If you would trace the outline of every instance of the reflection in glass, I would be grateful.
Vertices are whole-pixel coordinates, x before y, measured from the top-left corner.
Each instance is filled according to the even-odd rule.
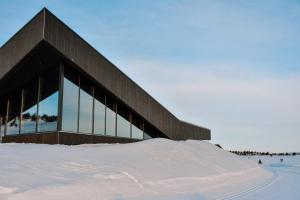
[[[78,86],[77,86],[66,78],[64,78],[64,87],[63,106],[62,126],[62,129],[66,131],[70,131],[77,132],[77,119],[78,101],[78,94],[79,96],[78,90]]]
[[[19,117],[16,117],[12,119],[7,123],[7,130],[6,135],[12,135],[19,134]]]
[[[2,137],[4,134],[4,128],[3,123],[4,125],[3,121],[3,117],[1,115],[0,118],[0,142],[2,142]]]
[[[153,138],[151,136],[144,132],[144,138],[145,140]]]
[[[133,124],[132,125],[132,138],[137,139],[143,139],[143,131],[137,127]]]
[[[107,111],[106,118],[107,116],[106,123],[106,135],[113,136],[117,135],[116,134],[116,113],[108,107],[107,106]]]
[[[92,133],[92,121],[93,97],[83,90],[81,88],[80,93],[80,106],[79,125],[79,132],[84,133]]]
[[[28,133],[32,133],[36,132],[37,112],[37,108],[38,88],[38,79],[34,79],[26,85],[24,90],[23,91],[23,109],[22,113],[21,130],[21,134]]]
[[[130,122],[128,121],[120,115],[118,113],[117,116],[117,136],[121,137],[125,137],[130,138]]]
[[[19,134],[20,126],[20,119],[21,101],[21,91],[16,91],[12,96],[10,99],[8,107],[9,107],[8,120],[6,132],[7,135],[12,135]]]
[[[37,112],[37,105],[34,105],[34,106],[30,108],[24,112],[22,114],[21,132],[22,133],[32,133],[36,131],[36,125],[37,115],[36,110]]]
[[[105,105],[99,101],[95,98],[94,118],[94,134],[98,134],[103,135],[105,134]]]
[[[58,91],[57,91],[46,98],[42,100],[39,104],[39,117],[38,128],[38,132],[53,131],[57,130],[57,125],[58,105]]]

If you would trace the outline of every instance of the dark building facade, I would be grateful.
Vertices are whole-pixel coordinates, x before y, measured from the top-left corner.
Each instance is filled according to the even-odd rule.
[[[0,48],[0,132],[2,136],[2,142],[21,142],[59,144],[73,144],[106,142],[111,143],[118,142],[122,143],[138,141],[155,137],[162,137],[177,140],[193,139],[204,140],[210,140],[210,129],[201,127],[184,122],[178,119],[146,92],[56,17],[46,9],[43,9],[7,42]]]

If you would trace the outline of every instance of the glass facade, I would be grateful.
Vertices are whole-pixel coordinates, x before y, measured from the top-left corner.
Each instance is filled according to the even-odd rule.
[[[79,122],[79,132],[84,133],[92,133],[92,123],[93,105],[93,96],[90,94],[89,94],[82,89],[80,89],[80,103]]]
[[[20,133],[20,124],[21,98],[21,90],[18,90],[16,94],[10,96],[8,100],[8,110],[7,117],[8,115],[7,121],[8,121],[6,125],[6,134],[9,135],[15,135]]]
[[[144,140],[151,139],[152,138],[149,134],[145,133],[144,134]]]
[[[38,132],[49,132],[57,130],[58,110],[58,90],[59,86],[58,73],[57,71],[52,71],[47,73],[40,78],[40,95],[39,104],[38,125]]]
[[[57,131],[58,109],[58,84],[59,86],[58,77],[58,71],[55,69],[51,69],[51,70],[39,75],[23,85],[17,89],[11,94],[8,95],[8,98],[5,103],[1,102],[0,108],[1,116],[3,116],[5,106],[7,110],[5,115],[2,119],[2,123],[1,132],[7,135],[25,134],[32,133],[52,131]]]
[[[94,134],[99,135],[105,135],[105,114],[106,110],[105,101],[105,96],[99,94],[96,89],[95,95],[94,106]]]
[[[129,138],[140,140],[152,138],[149,133],[153,133],[153,129],[148,129],[144,132],[144,120],[133,113],[128,107],[124,105],[103,89],[94,85],[90,82],[79,75],[69,71],[62,76],[62,80],[58,80],[60,76],[57,68],[39,75],[22,86],[12,93],[0,99],[0,131],[1,135],[10,135],[36,133],[47,132],[60,131],[108,136],[112,137]],[[63,83],[60,88],[59,83]],[[60,99],[60,90],[62,95]]]
[[[33,81],[27,84],[23,90],[22,94],[23,96],[23,109],[21,123],[21,132],[22,134],[35,132],[36,131],[37,119],[37,110],[38,90],[38,79],[34,79]]]
[[[64,94],[63,97],[62,126],[62,130],[67,131],[77,132],[78,112],[78,103],[79,103],[78,99],[79,95],[79,91],[78,86],[66,78],[64,78],[64,86],[63,90]]]
[[[139,139],[143,139],[143,130],[139,128],[133,124],[132,125],[132,138]]]
[[[120,115],[118,113],[117,118],[117,136],[121,137],[125,137],[130,138],[130,133],[131,129],[130,126],[131,126],[130,122]]]
[[[111,136],[116,136],[116,112],[111,109],[112,108],[107,107],[106,110],[106,135]]]
[[[130,112],[121,107],[119,103],[117,109],[118,112],[117,117],[117,136],[119,137],[123,137],[130,138],[131,136],[131,127]]]
[[[58,108],[58,91],[57,91],[41,101],[40,104],[39,111],[38,132],[42,132],[53,131],[57,130],[57,126],[58,112],[57,114]]]
[[[20,120],[19,122],[19,117],[16,117],[12,119],[7,123],[7,127],[6,134],[9,135],[14,135],[19,134],[19,124]]]
[[[21,133],[31,133],[36,131],[37,115],[37,106],[35,103],[35,105],[28,109],[22,113],[21,129]]]

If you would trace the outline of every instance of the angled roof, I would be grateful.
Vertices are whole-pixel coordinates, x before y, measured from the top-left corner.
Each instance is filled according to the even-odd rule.
[[[113,64],[56,17],[51,12],[44,8],[18,32],[0,48],[0,80],[4,77],[34,49],[42,42],[48,44],[90,77],[98,82],[124,103],[130,107],[162,132],[172,139],[210,139],[210,130],[205,128],[181,121],[170,112],[121,71]]]

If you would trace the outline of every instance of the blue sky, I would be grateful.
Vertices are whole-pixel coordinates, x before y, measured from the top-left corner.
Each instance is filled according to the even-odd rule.
[[[212,132],[212,142],[219,143],[227,149],[240,149],[266,151],[300,151],[300,36],[300,1],[286,0],[278,1],[274,0],[258,1],[202,1],[198,0],[130,1],[117,0],[109,1],[72,1],[51,0],[47,1],[30,0],[26,1],[0,1],[0,46],[6,41],[41,9],[46,7],[134,80],[179,118],[210,128]]]

